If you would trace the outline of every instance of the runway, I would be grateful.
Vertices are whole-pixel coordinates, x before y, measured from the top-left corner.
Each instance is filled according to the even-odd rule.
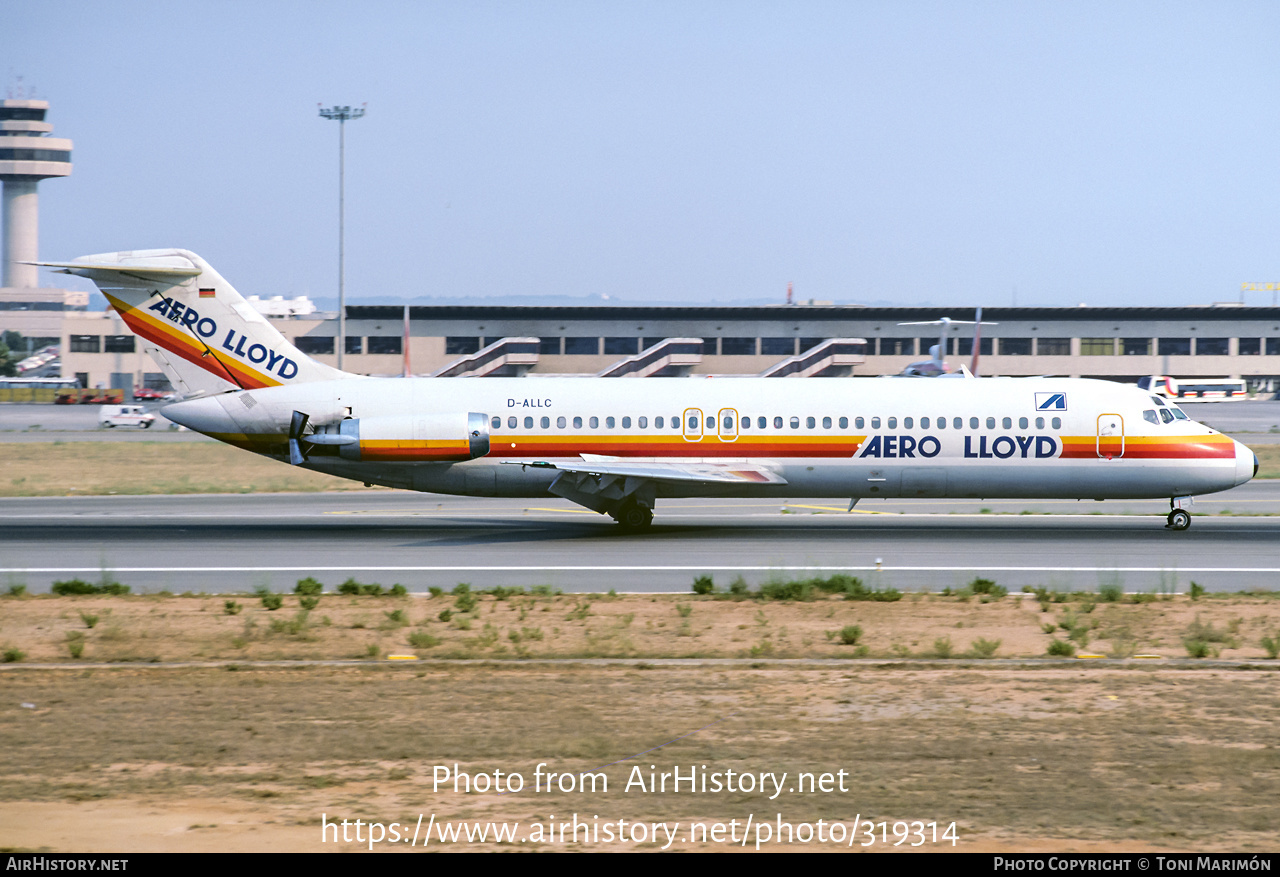
[[[865,501],[851,514],[837,501],[686,500],[661,502],[653,527],[643,532],[621,532],[610,520],[558,500],[492,500],[380,491],[328,494],[0,499],[0,589],[18,583],[39,594],[58,579],[110,576],[140,592],[290,590],[298,578],[312,574],[332,588],[349,576],[418,591],[468,582],[474,587],[546,585],[569,592],[686,592],[697,575],[712,575],[722,588],[737,574],[750,582],[849,571],[875,586],[917,590],[960,586],[980,574],[1017,591],[1022,585],[1092,589],[1114,581],[1129,591],[1186,590],[1192,580],[1216,592],[1275,587],[1280,578],[1280,482],[1256,482],[1197,501],[1194,526],[1181,534],[1163,529],[1163,502]]]

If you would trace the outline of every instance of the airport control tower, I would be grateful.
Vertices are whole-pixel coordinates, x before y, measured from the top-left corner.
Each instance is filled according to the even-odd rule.
[[[0,99],[0,179],[3,183],[3,276],[0,287],[37,288],[38,272],[37,266],[20,264],[38,260],[38,205],[37,184],[42,179],[70,175],[72,141],[48,136],[53,126],[44,121],[49,104],[44,100]]]

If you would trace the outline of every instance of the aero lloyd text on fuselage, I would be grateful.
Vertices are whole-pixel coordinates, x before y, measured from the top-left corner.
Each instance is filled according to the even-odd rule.
[[[1059,449],[1057,439],[1041,435],[1028,436],[1024,435],[973,436],[965,435],[963,458],[1026,459],[1032,458],[1043,459],[1056,457]],[[942,442],[939,437],[928,435],[920,437],[908,435],[876,435],[864,443],[858,456],[862,458],[932,458],[938,456],[942,449]]]

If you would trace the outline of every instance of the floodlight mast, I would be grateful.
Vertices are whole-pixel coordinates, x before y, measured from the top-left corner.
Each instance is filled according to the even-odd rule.
[[[364,117],[366,104],[356,108],[349,106],[338,106],[326,107],[319,105],[319,115],[326,119],[339,121],[340,136],[339,141],[339,252],[338,257],[339,279],[338,293],[339,303],[339,323],[337,345],[337,368],[342,371],[344,353],[346,344],[345,323],[345,290],[344,247],[344,182],[345,122]]]

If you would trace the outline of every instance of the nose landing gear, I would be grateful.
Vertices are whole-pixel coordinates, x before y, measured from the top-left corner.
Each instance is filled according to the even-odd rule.
[[[1170,511],[1167,517],[1166,528],[1176,531],[1182,531],[1188,529],[1191,523],[1191,516],[1186,509],[1190,507],[1194,500],[1193,496],[1177,496],[1170,499]]]

